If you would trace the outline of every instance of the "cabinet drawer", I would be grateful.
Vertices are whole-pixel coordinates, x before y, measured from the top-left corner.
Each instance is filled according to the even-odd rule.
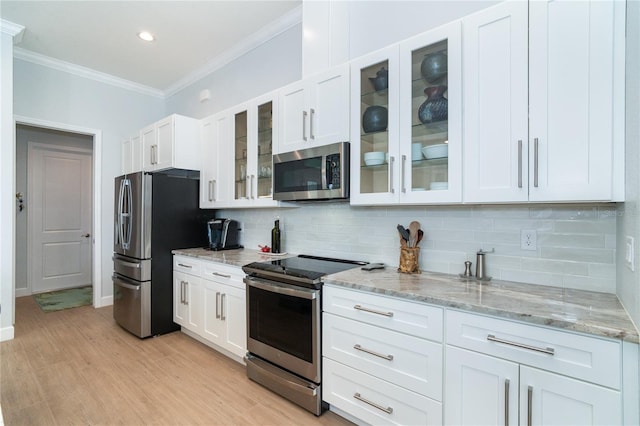
[[[324,357],[323,362],[323,400],[353,416],[369,424],[427,425],[442,425],[442,407],[440,403],[423,396],[356,370]]]
[[[455,311],[447,310],[446,317],[446,336],[447,344],[461,347],[544,369],[616,389],[621,389],[621,349],[619,343],[591,337],[498,319]]]
[[[439,401],[442,401],[442,345],[437,343],[344,318],[328,313],[323,313],[323,355],[339,362]]]
[[[178,271],[192,275],[198,276],[201,274],[201,270],[202,262],[193,258],[189,257],[181,256],[173,256],[173,270]]]
[[[443,309],[412,302],[386,296],[325,285],[323,295],[323,310],[341,316],[419,337],[441,342],[443,331]]]
[[[245,289],[245,285],[243,281],[244,276],[244,272],[238,267],[208,262],[203,265],[202,276],[203,278],[242,289]]]

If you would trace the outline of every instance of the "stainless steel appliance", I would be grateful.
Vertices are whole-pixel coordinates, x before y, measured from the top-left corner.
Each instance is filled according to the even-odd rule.
[[[209,245],[210,250],[218,250],[237,249],[242,247],[239,243],[239,231],[241,230],[237,221],[230,219],[223,219],[219,218],[210,220],[207,225]]]
[[[208,242],[204,231],[206,224],[205,214],[211,216],[211,212],[200,210],[198,205],[199,189],[198,172],[176,171],[151,174],[140,172],[115,178],[115,216],[113,292],[114,296],[113,315],[117,323],[130,332],[142,338],[178,330],[179,326],[173,322],[172,249],[203,246]]]
[[[273,155],[273,199],[278,200],[291,201],[312,200],[349,199],[349,179],[350,145],[347,141],[328,145]]]
[[[322,276],[367,264],[362,262],[302,255],[300,256],[264,262],[255,262],[244,266],[243,270],[248,274],[244,280],[247,285],[247,352],[246,360],[248,377],[317,415],[323,411],[321,380],[321,310]]]

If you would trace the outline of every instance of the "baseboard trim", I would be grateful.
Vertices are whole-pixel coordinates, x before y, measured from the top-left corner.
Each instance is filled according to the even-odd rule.
[[[113,296],[104,296],[99,299],[100,301],[100,306],[94,306],[95,308],[99,308],[113,305]]]
[[[10,327],[1,328],[0,331],[0,342],[14,339],[14,326],[10,326]]]
[[[15,291],[15,296],[16,298],[20,297],[29,296],[31,295],[31,292],[26,288],[17,288]]]

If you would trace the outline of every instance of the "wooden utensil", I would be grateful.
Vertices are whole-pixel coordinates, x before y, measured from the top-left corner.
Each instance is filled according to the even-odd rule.
[[[409,243],[409,247],[413,247],[417,244],[418,232],[420,229],[420,223],[416,221],[412,221],[409,225],[409,236],[410,234]]]
[[[417,248],[417,246],[423,238],[424,234],[424,233],[420,228],[418,231],[418,235],[416,245]]]

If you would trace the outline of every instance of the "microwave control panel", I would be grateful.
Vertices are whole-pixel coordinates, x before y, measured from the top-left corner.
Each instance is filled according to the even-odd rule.
[[[340,154],[326,155],[326,175],[327,189],[339,189],[341,180],[340,159]]]

